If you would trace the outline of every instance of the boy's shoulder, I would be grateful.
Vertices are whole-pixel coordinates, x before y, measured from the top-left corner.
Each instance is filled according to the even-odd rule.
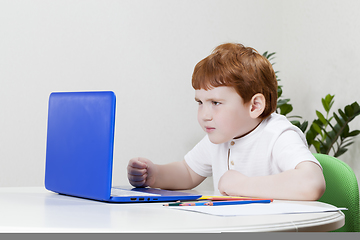
[[[264,120],[263,121],[261,125],[262,125],[262,132],[266,132],[272,135],[279,135],[284,132],[287,131],[294,131],[300,135],[300,136],[304,134],[303,133],[299,128],[294,125],[283,115],[278,114],[276,113],[272,113],[269,117]]]
[[[296,133],[306,143],[306,139],[304,134],[298,127],[294,125],[283,115],[278,114],[276,113],[272,113],[268,118],[263,121],[264,125],[263,130],[264,135],[272,138],[276,138],[280,137],[284,133],[288,131],[292,131]]]

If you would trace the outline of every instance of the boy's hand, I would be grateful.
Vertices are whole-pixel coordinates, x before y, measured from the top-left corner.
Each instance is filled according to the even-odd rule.
[[[155,183],[155,179],[156,165],[154,164],[149,160],[145,158],[134,158],[129,161],[127,168],[128,174],[129,183],[135,187],[145,187],[153,185]]]
[[[229,170],[223,174],[219,181],[218,188],[221,194],[225,195],[234,196],[241,196],[241,189],[245,188],[246,181],[248,177],[239,172],[235,170]]]

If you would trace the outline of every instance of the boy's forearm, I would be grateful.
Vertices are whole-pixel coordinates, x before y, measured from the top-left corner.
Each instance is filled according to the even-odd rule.
[[[261,197],[268,197],[276,199],[297,200],[316,200],[320,198],[323,192],[316,182],[312,182],[312,180],[301,180],[301,174],[297,174],[297,170],[289,170],[288,172],[284,172],[280,174],[260,177],[256,177],[250,178],[250,181],[247,187],[245,187],[245,191],[252,196]]]
[[[193,181],[184,161],[179,162],[173,162],[168,164],[162,165],[157,165],[157,171],[155,183],[149,187],[176,190],[181,190],[190,189],[194,187],[200,183],[198,183]]]
[[[294,200],[316,200],[321,197],[325,189],[325,183],[323,179],[321,169],[312,169],[311,171],[307,171],[304,168],[300,169],[295,169],[286,171],[279,174],[267,176],[251,177],[240,176],[239,178],[234,179],[233,189],[227,190],[226,194],[266,198]]]

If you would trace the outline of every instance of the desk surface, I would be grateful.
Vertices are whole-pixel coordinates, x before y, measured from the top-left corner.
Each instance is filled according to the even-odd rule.
[[[174,232],[184,232],[188,233],[199,232],[238,232],[297,231],[331,231],[343,226],[345,219],[344,215],[341,211],[317,213],[249,216],[223,217],[170,209],[162,206],[162,203],[112,204],[59,195],[48,191],[42,187],[32,187],[30,188],[0,188],[0,232],[66,232],[70,233],[79,232],[119,232],[126,233],[159,232],[163,233]],[[324,204],[319,202],[300,202],[304,204]]]

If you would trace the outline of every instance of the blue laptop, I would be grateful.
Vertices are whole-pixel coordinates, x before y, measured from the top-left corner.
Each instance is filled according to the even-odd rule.
[[[148,188],[118,188],[112,187],[112,175],[115,121],[116,99],[114,92],[109,91],[103,91],[101,92],[57,92],[51,93],[49,99],[46,156],[45,179],[45,187],[49,190],[61,194],[106,202],[121,203],[193,200],[198,199],[202,195],[196,195],[178,191],[169,191],[160,189]]]

